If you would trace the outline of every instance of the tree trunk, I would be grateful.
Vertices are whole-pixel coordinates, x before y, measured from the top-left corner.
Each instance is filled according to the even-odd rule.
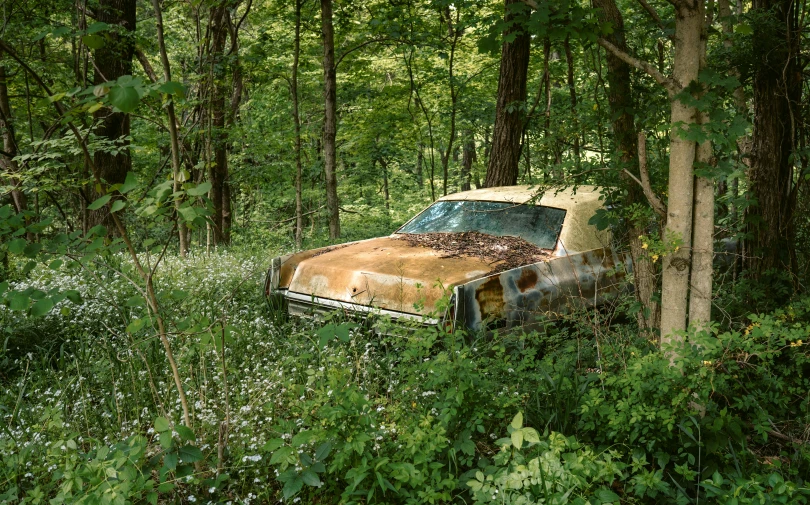
[[[122,76],[132,74],[132,59],[134,52],[134,36],[136,21],[136,0],[100,0],[95,15],[97,21],[106,23],[114,27],[107,35],[107,40],[104,46],[95,50],[95,68],[93,84],[96,85],[115,80]],[[116,154],[99,150],[94,153],[93,162],[101,179],[109,185],[124,183],[127,173],[131,168],[131,162],[125,138],[130,132],[130,118],[128,113],[114,112],[108,107],[103,107],[94,113],[94,118],[97,122],[95,133],[98,137],[124,147]],[[89,228],[103,223],[112,234],[115,229],[109,216],[109,204],[88,214]],[[91,191],[91,201],[101,196]]]
[[[301,130],[299,110],[298,85],[298,68],[300,52],[301,5],[302,0],[295,0],[295,24],[294,47],[292,73],[290,87],[293,103],[293,115],[295,135],[295,152],[296,162],[295,185],[295,242],[297,250],[302,247],[303,224],[302,179],[301,140]]]
[[[388,164],[385,159],[381,158],[380,157],[379,162],[382,169],[383,181],[383,189],[384,199],[386,210],[390,210],[390,196],[389,189],[388,168]]]
[[[567,82],[569,89],[571,103],[572,123],[572,128],[574,133],[573,146],[576,167],[580,168],[580,150],[579,125],[577,107],[577,97],[574,76],[574,63],[573,56],[570,45],[569,36],[566,36],[564,43],[564,48],[566,56],[567,68]]]
[[[792,238],[794,229],[793,164],[790,158],[793,153],[798,120],[798,104],[801,94],[801,69],[797,61],[800,34],[797,20],[799,5],[795,0],[754,0],[752,9],[775,22],[761,22],[756,25],[754,37],[754,52],[759,58],[753,82],[755,114],[753,132],[752,161],[749,175],[751,196],[757,201],[757,207],[749,207],[747,214],[748,234],[746,265],[753,277],[760,278],[769,270],[777,270],[795,275],[795,243]]]
[[[607,63],[608,99],[611,112],[613,131],[617,151],[614,156],[619,159],[619,167],[626,169],[636,176],[640,177],[638,166],[639,148],[633,112],[635,108],[631,84],[631,67],[612,53],[606,52]],[[632,221],[629,227],[629,243],[633,266],[635,295],[642,308],[637,317],[640,328],[653,332],[660,324],[660,306],[654,297],[657,287],[657,267],[647,254],[639,237],[648,234],[649,222]],[[627,52],[627,48],[623,20],[614,0],[594,0],[593,5],[599,10],[600,22],[605,23],[609,22],[613,28],[613,33],[607,36],[608,40],[621,50]],[[647,203],[642,190],[636,182],[622,172],[621,177],[627,191],[624,205],[627,207]],[[646,159],[646,147],[640,154]]]
[[[530,37],[518,22],[508,29],[505,35],[517,34],[511,42],[503,41],[497,97],[495,122],[492,145],[484,186],[489,187],[515,185],[518,179],[521,136],[524,118],[523,108],[515,105],[525,103],[527,88],[527,76],[530,53]],[[510,6],[520,3],[520,0],[505,0],[505,22],[515,21],[516,16]]]
[[[174,98],[170,95],[166,95],[166,107],[171,149],[171,160],[174,184],[173,189],[175,193],[179,191],[184,180],[180,157],[180,148],[177,128],[178,124],[174,106]],[[161,59],[164,70],[164,81],[168,82],[172,81],[170,64],[165,45],[162,13],[159,0],[152,0],[156,18],[156,31]],[[181,257],[185,257],[188,252],[188,228],[179,212],[181,201],[175,199],[176,218],[178,222],[179,250]]]
[[[699,176],[695,178],[692,241],[692,261],[689,306],[689,324],[697,329],[707,330],[711,319],[713,276],[714,216],[715,191],[713,179]],[[712,147],[710,141],[706,140],[698,145],[695,156],[696,164],[705,166],[711,163]],[[700,58],[700,69],[706,68],[706,51],[709,27],[711,23],[712,13],[708,11],[701,35]],[[709,119],[707,113],[699,112],[697,117],[701,124],[709,123]]]
[[[227,202],[225,187],[228,183],[228,135],[225,127],[226,119],[226,97],[228,90],[225,83],[224,54],[227,35],[227,21],[228,13],[225,1],[221,1],[211,9],[211,36],[212,42],[210,67],[210,110],[211,118],[213,161],[209,166],[209,182],[213,185],[210,193],[213,206],[212,227],[214,245],[228,244],[228,234],[225,228],[225,215],[230,212],[226,207]]]
[[[340,235],[339,206],[337,191],[336,164],[336,72],[334,50],[334,36],[332,8],[332,0],[321,0],[321,19],[322,25],[324,84],[325,115],[323,133],[324,165],[326,184],[326,203],[327,207],[330,239],[337,239]]]
[[[468,130],[465,134],[466,139],[463,148],[462,159],[461,182],[461,191],[467,191],[471,189],[471,174],[472,164],[476,159],[475,140],[474,142],[473,132]]]
[[[676,332],[685,330],[687,321],[687,304],[690,275],[694,193],[694,175],[693,166],[695,159],[696,143],[683,137],[681,130],[692,126],[696,121],[696,109],[672,97],[671,102],[671,118],[667,221],[663,238],[673,249],[665,255],[663,261],[661,335],[662,344],[677,339]],[[674,61],[672,78],[680,89],[684,89],[697,78],[700,65],[701,36],[703,25],[703,0],[679,0],[675,7]]]
[[[16,212],[20,213],[28,210],[27,198],[22,189],[21,181],[17,176],[19,169],[17,162],[13,159],[17,156],[17,146],[13,121],[8,92],[7,77],[5,66],[0,65],[0,131],[2,131],[3,145],[4,154],[0,158],[0,165],[9,175],[9,184],[12,188],[11,193],[12,200],[14,204]]]
[[[417,146],[417,150],[416,173],[416,177],[417,183],[421,191],[423,184],[423,176],[424,150],[424,146],[421,141]]]

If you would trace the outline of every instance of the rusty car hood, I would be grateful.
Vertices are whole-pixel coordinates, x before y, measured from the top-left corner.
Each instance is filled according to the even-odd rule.
[[[282,286],[293,292],[355,304],[370,305],[384,309],[417,314],[430,314],[436,310],[436,303],[445,293],[442,286],[446,289],[486,276],[493,270],[494,265],[488,263],[486,259],[466,256],[443,257],[441,252],[430,248],[411,245],[392,236],[373,239],[293,255],[282,269]]]

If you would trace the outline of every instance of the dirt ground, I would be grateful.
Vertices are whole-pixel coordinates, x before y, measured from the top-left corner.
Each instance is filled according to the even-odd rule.
[[[472,231],[473,232],[451,233],[406,234],[399,234],[393,237],[407,242],[413,246],[427,247],[442,253],[441,257],[469,256],[481,258],[489,263],[492,267],[491,274],[550,259],[552,251],[541,248],[519,237],[507,236],[500,237]]]

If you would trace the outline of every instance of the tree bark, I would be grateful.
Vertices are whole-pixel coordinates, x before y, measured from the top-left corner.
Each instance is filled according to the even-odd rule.
[[[711,319],[713,276],[714,218],[715,191],[713,178],[698,176],[695,179],[692,240],[692,261],[689,302],[689,324],[696,329],[707,330]],[[698,145],[695,156],[696,164],[704,167],[711,163],[712,153],[711,141],[706,140]],[[713,16],[709,10],[701,33],[700,56],[700,69],[706,68],[706,52],[709,27]],[[707,114],[701,111],[697,116],[701,125],[708,123],[709,119]]]
[[[212,42],[210,58],[209,90],[210,94],[211,136],[213,159],[209,166],[209,181],[212,185],[210,196],[213,205],[212,228],[212,237],[214,245],[228,244],[229,235],[225,225],[225,215],[231,211],[225,207],[229,203],[225,192],[228,181],[228,135],[225,127],[226,119],[226,96],[228,92],[225,82],[224,69],[224,57],[225,45],[228,33],[227,26],[228,9],[225,1],[220,1],[211,8],[211,38]]]
[[[492,145],[484,186],[489,187],[515,185],[518,179],[521,136],[525,112],[524,107],[527,90],[527,77],[531,38],[524,30],[519,21],[519,17],[513,10],[512,6],[520,4],[522,0],[505,0],[505,21],[512,24],[506,31],[505,35],[516,35],[511,42],[503,41],[497,97],[495,122]]]
[[[8,87],[6,70],[5,66],[0,65],[0,131],[2,131],[3,145],[4,154],[0,158],[0,164],[4,169],[4,171],[10,174],[9,179],[10,186],[12,187],[11,194],[12,200],[14,204],[16,212],[20,213],[28,210],[27,198],[22,189],[21,181],[17,175],[19,172],[19,167],[17,163],[14,159],[17,155],[17,146],[13,121],[8,92]],[[0,51],[0,56],[2,56],[2,51]]]
[[[326,204],[327,208],[330,240],[340,238],[339,204],[337,192],[336,163],[336,132],[337,128],[336,105],[336,72],[334,50],[334,34],[332,8],[332,0],[321,0],[321,14],[323,49],[324,89],[325,114],[323,134],[324,165],[326,184]]]
[[[618,159],[620,167],[640,177],[639,166],[639,156],[643,157],[642,163],[646,163],[646,148],[639,150],[639,139],[634,121],[635,100],[632,93],[630,65],[608,51],[606,57],[607,64],[608,98],[611,113],[614,139],[617,151],[614,156]],[[629,227],[629,243],[633,266],[635,295],[642,308],[637,317],[639,326],[648,331],[653,331],[660,326],[660,304],[654,299],[657,288],[657,264],[652,261],[644,248],[640,236],[647,235],[649,223],[633,221]],[[627,47],[622,16],[616,5],[615,0],[594,0],[593,4],[599,11],[600,22],[612,24],[613,32],[607,36],[608,40],[621,50],[627,52]],[[642,188],[622,170],[621,177],[627,190],[624,205],[628,206],[646,203],[646,199]]]
[[[577,97],[574,76],[574,63],[573,56],[570,45],[569,36],[566,36],[564,43],[564,48],[566,56],[567,68],[567,82],[569,89],[571,103],[572,123],[572,128],[574,133],[573,146],[576,167],[580,168],[580,149],[579,126],[577,107]]]
[[[166,106],[171,149],[171,160],[174,184],[173,188],[174,192],[180,191],[184,179],[180,158],[180,149],[177,125],[178,125],[174,106],[174,98],[168,94]],[[156,29],[161,59],[164,70],[164,82],[172,81],[170,64],[165,44],[162,14],[159,0],[152,0],[156,18]],[[181,201],[175,199],[176,218],[178,222],[179,250],[181,257],[185,257],[188,252],[188,228],[179,212]]]
[[[471,176],[472,164],[476,159],[475,140],[474,142],[473,132],[469,130],[465,132],[465,141],[463,146],[462,159],[461,182],[461,191],[467,191],[471,189]]]
[[[674,333],[685,330],[687,321],[687,305],[690,277],[694,192],[694,177],[693,164],[695,160],[696,144],[684,137],[680,129],[692,126],[696,121],[696,109],[673,97],[671,103],[670,159],[669,168],[667,220],[663,238],[673,249],[663,257],[661,337],[662,344],[679,339]],[[680,0],[675,2],[675,15],[674,56],[672,81],[680,89],[684,89],[693,81],[697,79],[700,65],[701,36],[704,16],[703,0]]]
[[[136,0],[100,0],[95,15],[96,21],[107,23],[113,27],[108,34],[105,45],[94,52],[95,68],[93,84],[96,85],[115,80],[122,76],[132,74],[132,59],[134,52],[134,34],[136,22]],[[97,124],[94,132],[97,136],[124,148],[115,154],[100,150],[96,151],[93,157],[93,162],[101,179],[108,185],[123,183],[127,173],[131,168],[131,160],[128,150],[128,141],[124,140],[130,133],[130,114],[114,112],[108,107],[103,107],[93,114]],[[115,229],[109,214],[110,204],[88,213],[88,228],[103,223],[112,234]],[[103,195],[92,192],[91,201]]]
[[[295,135],[295,152],[296,162],[295,185],[295,242],[297,250],[302,247],[303,223],[302,186],[301,134],[301,130],[299,110],[298,83],[298,68],[300,53],[301,4],[303,0],[295,0],[295,23],[294,46],[292,73],[290,87],[293,103],[293,115]]]
[[[798,120],[798,103],[801,95],[802,75],[797,59],[800,34],[797,20],[799,5],[795,0],[754,0],[752,9],[772,19],[773,23],[762,22],[755,25],[754,52],[759,58],[753,82],[753,92],[755,113],[751,157],[751,167],[749,172],[750,194],[758,203],[747,210],[748,234],[746,265],[754,278],[761,278],[767,271],[775,269],[795,274],[795,250],[793,213],[795,206],[793,191],[793,164],[790,158],[793,153]]]

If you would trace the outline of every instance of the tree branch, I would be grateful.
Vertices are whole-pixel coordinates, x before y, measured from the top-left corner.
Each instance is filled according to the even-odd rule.
[[[656,67],[649,63],[634,57],[626,53],[604,38],[601,37],[597,39],[597,43],[611,53],[626,63],[646,73],[665,88],[670,95],[675,95],[681,90],[680,87],[672,78],[664,76]]]
[[[667,211],[666,206],[655,193],[651,187],[649,174],[647,164],[646,136],[643,132],[639,132],[638,137],[638,148],[640,180],[631,173],[627,169],[623,169],[624,173],[638,183],[641,187],[645,196],[653,209],[662,219],[666,219]]]
[[[383,38],[379,39],[374,39],[368,40],[354,47],[349,49],[340,56],[336,61],[335,66],[336,70],[340,64],[345,57],[349,54],[361,48],[373,43],[392,42],[396,42],[398,39]]]
[[[662,31],[666,28],[661,18],[657,12],[654,7],[653,7],[645,0],[637,0],[638,2],[644,9],[654,21]],[[673,37],[670,34],[669,38]]]

